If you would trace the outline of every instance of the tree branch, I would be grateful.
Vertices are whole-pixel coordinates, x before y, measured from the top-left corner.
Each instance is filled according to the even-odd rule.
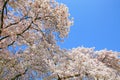
[[[68,79],[73,77],[77,77],[81,75],[79,74],[74,74],[76,75],[65,76],[66,77],[61,77],[61,80]]]
[[[16,34],[17,36],[18,37],[28,30],[31,26],[33,22],[31,22],[29,26],[24,30],[20,33]],[[8,36],[5,36],[1,38],[0,37],[0,41],[1,41],[6,38],[10,37],[10,35],[6,35]],[[12,41],[12,43],[8,44],[7,47],[13,45],[15,41]],[[1,47],[0,49],[2,49]]]
[[[1,20],[0,29],[0,33],[1,35],[2,31],[4,20],[4,9],[5,9],[7,4],[9,0],[6,0],[4,3],[2,10],[1,16]]]
[[[1,38],[0,37],[0,41],[1,41],[6,38],[11,37],[8,35],[6,36],[5,36]]]
[[[18,36],[22,34],[28,30],[31,26],[33,22],[33,20],[28,27],[20,33],[17,34],[17,36]]]
[[[24,73],[17,74],[16,76],[11,79],[12,80],[16,80],[21,76],[25,74],[27,74],[25,73],[29,70],[27,68],[24,72]]]
[[[57,73],[58,79],[58,80],[62,80],[58,74]]]
[[[31,18],[33,17],[27,17],[26,16],[22,17],[19,21],[12,23],[11,23],[4,28],[6,28],[11,27],[9,26],[15,25],[19,23],[23,20],[26,19]]]

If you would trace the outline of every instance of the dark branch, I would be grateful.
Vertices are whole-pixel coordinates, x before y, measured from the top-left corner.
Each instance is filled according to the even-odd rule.
[[[31,26],[33,22],[33,20],[28,27],[20,33],[16,34],[18,38],[20,36],[28,30]],[[0,39],[1,42],[2,40],[7,38],[11,36],[10,35],[6,35],[8,36],[5,36],[1,38]],[[11,43],[6,46],[8,47],[14,44],[15,41],[12,41]],[[1,46],[0,49],[2,49]]]
[[[25,75],[28,70],[27,68],[24,72],[24,73],[17,74],[16,76],[11,79],[12,80],[16,80],[23,75]]]
[[[8,35],[6,36],[5,36],[1,38],[0,37],[0,41],[11,36]]]
[[[0,29],[0,35],[2,32],[3,25],[4,21],[4,11],[9,0],[6,0],[4,3],[2,10],[1,16],[1,20]],[[6,11],[6,13],[7,13],[7,12]]]
[[[16,42],[14,41],[13,40],[10,44],[6,45],[8,47],[14,44]],[[10,36],[5,36],[4,39],[8,37]],[[3,49],[1,46],[0,49]],[[0,40],[2,40],[1,38]]]
[[[23,20],[26,19],[30,18],[32,17],[28,17],[24,16],[24,17],[19,20],[19,21],[12,23],[11,23],[4,28],[6,28],[11,27],[9,26],[15,25],[19,23]]]
[[[66,77],[61,77],[61,80],[67,79],[80,76],[80,74],[74,74],[76,75],[65,76]]]
[[[57,73],[58,79],[58,80],[62,80],[58,74]]]
[[[16,41],[12,41],[8,46],[8,47],[14,44],[15,42]]]
[[[17,34],[17,36],[21,35],[27,31],[31,26],[33,22],[33,20],[28,27],[20,33]]]

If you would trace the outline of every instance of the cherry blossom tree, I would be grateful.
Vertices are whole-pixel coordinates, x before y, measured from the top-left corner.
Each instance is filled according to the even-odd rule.
[[[47,63],[46,65],[46,60],[48,60],[53,59],[54,55],[54,54],[61,53],[61,51],[57,45],[56,46],[56,41],[60,41],[63,40],[64,37],[67,37],[69,30],[71,23],[72,25],[72,21],[69,17],[68,9],[65,5],[61,4],[58,4],[56,1],[52,0],[0,0],[0,48],[0,79],[4,79],[2,80],[8,79],[12,80],[21,79],[29,79],[30,77],[33,78],[36,71],[38,75],[38,76],[44,73],[50,72]],[[14,49],[18,48],[23,45],[24,47],[24,45],[28,47],[27,48],[26,50],[19,49],[15,52],[10,50],[11,46]]]
[[[119,59],[120,53],[118,52],[108,51],[106,50],[96,51],[95,52],[93,48],[89,48],[79,47],[74,49],[68,50],[61,49],[56,43],[58,41],[63,41],[63,40],[68,34],[73,21],[70,17],[68,10],[68,9],[64,4],[60,4],[54,0],[0,0],[0,54],[0,79],[3,80],[27,80],[31,79],[34,80],[41,77],[46,80],[53,80],[85,80],[83,79],[92,80],[120,80],[120,57]],[[26,46],[26,49],[21,48],[21,46]],[[10,49],[12,48],[13,50]]]
[[[65,56],[60,57],[59,55],[57,58],[58,60],[57,65],[53,63],[55,62],[53,61],[48,61],[48,62],[53,73],[51,76],[46,79],[47,80],[51,79],[55,77],[59,79],[57,80],[119,80],[120,78],[120,57],[119,59],[120,54],[119,52],[115,52],[106,50],[94,51],[94,48],[90,48],[78,47],[79,48],[75,48],[66,52],[67,55]]]

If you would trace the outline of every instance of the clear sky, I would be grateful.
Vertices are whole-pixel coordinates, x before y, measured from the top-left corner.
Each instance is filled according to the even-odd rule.
[[[71,17],[74,17],[74,24],[71,28],[71,30],[69,34],[68,38],[65,39],[64,43],[58,43],[62,48],[66,48],[69,49],[80,46],[89,47],[95,47],[96,50],[99,50],[107,48],[108,50],[119,51],[120,51],[120,0],[57,0],[58,2],[66,4],[69,8],[69,11],[71,15]]]

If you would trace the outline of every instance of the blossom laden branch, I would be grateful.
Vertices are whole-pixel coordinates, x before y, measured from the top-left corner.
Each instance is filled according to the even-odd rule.
[[[27,68],[23,73],[18,74],[10,80],[16,80],[17,79],[23,75],[25,75],[28,70]]]

